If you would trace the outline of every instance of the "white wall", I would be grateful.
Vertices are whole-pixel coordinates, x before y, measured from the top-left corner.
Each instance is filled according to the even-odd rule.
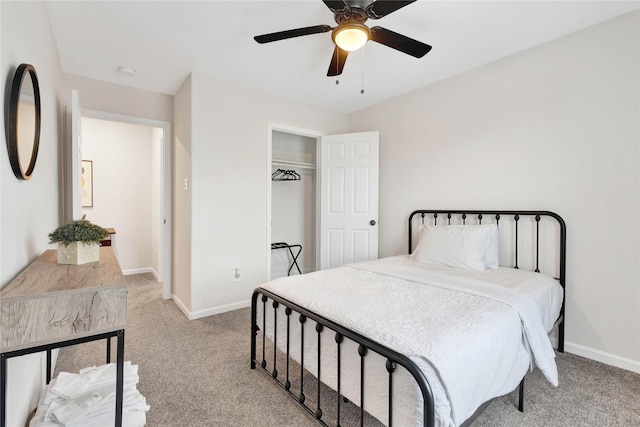
[[[183,301],[190,317],[199,317],[247,305],[253,288],[266,280],[266,253],[271,248],[267,238],[267,187],[270,183],[271,167],[267,161],[268,121],[330,133],[338,133],[347,131],[347,114],[333,112],[203,76],[191,75],[191,93],[192,123],[190,152],[191,168],[191,301]],[[233,280],[234,267],[240,268],[241,276],[237,282]],[[177,176],[175,192],[179,192],[181,177]]]
[[[83,160],[93,160],[93,207],[85,207],[82,211],[89,220],[101,226],[115,228],[116,234],[113,239],[120,266],[125,274],[153,271],[157,276],[159,245],[158,232],[160,198],[160,182],[158,173],[161,169],[160,142],[154,138],[154,127],[83,117],[81,127]],[[154,170],[157,176],[153,179]]]
[[[7,98],[6,90],[18,65],[22,63],[30,63],[35,67],[40,85],[42,122],[38,159],[32,177],[29,181],[19,181],[13,174],[8,161],[4,122],[6,103],[3,102],[3,113],[0,117],[3,140],[0,149],[0,287],[5,286],[31,262],[44,251],[51,248],[48,244],[48,234],[58,226],[61,217],[59,153],[62,115],[59,100],[61,72],[56,45],[53,39],[50,25],[43,2],[0,2],[0,67],[3,86],[3,100]],[[42,358],[40,354],[36,354],[8,360],[7,426],[23,426],[30,410],[34,408],[43,382]]]
[[[168,122],[173,121],[173,96],[137,89],[127,86],[110,83],[68,73],[63,73],[63,100],[66,105],[70,105],[71,90],[78,90],[81,108],[103,112]]]
[[[640,13],[634,12],[408,94],[349,115],[351,131],[380,129],[380,255],[384,256],[406,252],[406,221],[409,213],[416,208],[531,209],[553,210],[565,218],[568,228],[568,251],[566,325],[567,351],[640,372],[640,160],[639,151],[640,107]]]

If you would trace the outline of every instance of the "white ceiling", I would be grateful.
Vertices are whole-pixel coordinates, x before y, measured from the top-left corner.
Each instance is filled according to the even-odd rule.
[[[262,1],[47,1],[47,7],[59,51],[63,72],[70,73],[156,92],[173,95],[190,72],[211,76],[343,112],[351,112],[466,71],[639,8],[640,1],[453,1],[419,0],[381,19],[366,21],[369,26],[378,25],[432,45],[434,49],[420,60],[370,41],[362,52],[350,54],[338,86],[335,78],[326,76],[333,49],[330,32],[260,45],[252,39],[255,35],[321,24],[335,26],[332,13],[320,0]],[[120,66],[136,69],[135,76],[124,76],[116,70]],[[364,83],[365,94],[359,93]]]

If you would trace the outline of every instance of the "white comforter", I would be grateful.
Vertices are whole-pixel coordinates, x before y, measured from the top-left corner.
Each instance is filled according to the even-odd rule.
[[[557,385],[557,372],[552,348],[546,332],[546,318],[556,318],[558,313],[543,312],[545,305],[538,305],[530,293],[515,291],[512,276],[522,277],[528,285],[520,287],[530,289],[531,274],[542,287],[553,288],[556,294],[562,293],[556,281],[541,274],[501,268],[492,273],[470,273],[454,269],[433,267],[411,261],[405,255],[346,266],[305,275],[279,278],[262,286],[267,289],[409,357],[423,370],[433,390],[436,410],[436,425],[453,426],[464,422],[484,401],[513,391],[526,371],[534,366],[539,367],[551,384]],[[394,397],[394,425],[421,425],[422,410],[421,398],[416,397],[417,386],[404,378],[400,378],[399,397]],[[383,385],[375,397],[367,395],[364,409],[385,423],[387,419],[386,398]],[[347,390],[358,386],[347,382],[343,393],[358,403],[359,390]],[[323,382],[335,389],[335,373],[328,373],[323,364]],[[313,360],[313,349],[308,343],[305,347],[305,360]],[[333,356],[323,348],[323,358]],[[490,279],[503,285],[491,284],[485,280]],[[294,348],[291,353],[294,357],[300,352]],[[283,340],[279,338],[278,345],[284,345]],[[557,300],[552,311],[559,307]],[[308,369],[315,374],[314,367]]]

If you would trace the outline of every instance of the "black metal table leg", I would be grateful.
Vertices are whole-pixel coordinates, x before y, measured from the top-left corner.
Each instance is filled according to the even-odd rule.
[[[124,373],[124,330],[119,330],[117,337],[117,359],[116,382],[116,401],[115,424],[116,427],[122,427],[123,403],[123,395]]]
[[[46,384],[49,384],[51,380],[52,376],[52,351],[53,350],[49,349],[46,352]]]
[[[3,352],[0,356],[1,361],[0,362],[0,426],[5,427],[6,419],[6,375],[7,359]]]

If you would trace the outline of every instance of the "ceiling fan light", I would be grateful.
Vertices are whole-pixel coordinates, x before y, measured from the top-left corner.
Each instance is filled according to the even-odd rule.
[[[369,30],[365,25],[359,24],[345,24],[336,28],[332,34],[333,41],[340,49],[347,51],[354,51],[360,49],[369,40],[370,34]]]

